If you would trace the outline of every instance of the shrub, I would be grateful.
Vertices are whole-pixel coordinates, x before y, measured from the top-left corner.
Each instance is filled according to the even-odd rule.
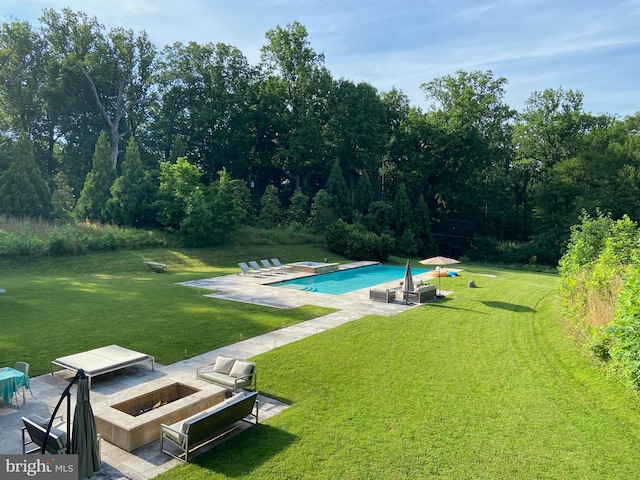
[[[327,247],[332,252],[357,260],[371,260],[384,261],[388,259],[391,252],[395,245],[395,241],[392,236],[385,234],[378,234],[368,231],[360,224],[350,225],[339,219],[328,227],[325,239]]]

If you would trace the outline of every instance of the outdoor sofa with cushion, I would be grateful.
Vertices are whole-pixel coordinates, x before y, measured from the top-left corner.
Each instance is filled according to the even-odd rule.
[[[396,291],[388,288],[374,287],[369,290],[369,298],[370,300],[388,303],[392,302],[396,300]]]
[[[412,292],[408,292],[408,296],[407,301],[415,303],[423,303],[432,300],[436,298],[436,285],[431,284],[427,284],[416,288]]]
[[[247,393],[239,392],[228,399],[206,410],[171,425],[161,424],[160,448],[162,452],[180,460],[187,462],[191,453],[198,448],[208,443],[216,438],[237,428],[236,423],[240,421],[245,421],[254,424],[258,424],[258,407],[257,398],[258,392]]]
[[[240,388],[248,388],[252,390],[256,390],[256,379],[257,375],[255,363],[230,357],[219,355],[214,364],[198,369],[197,373],[197,377],[210,382],[236,390]]]

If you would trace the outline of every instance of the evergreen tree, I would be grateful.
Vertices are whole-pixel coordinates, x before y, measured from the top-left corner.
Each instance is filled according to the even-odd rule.
[[[267,185],[265,192],[261,199],[261,204],[260,223],[265,227],[275,227],[279,225],[282,217],[282,214],[280,202],[278,195],[278,188],[274,185]]]
[[[338,160],[336,159],[331,170],[325,189],[330,198],[330,205],[333,211],[341,218],[346,220],[350,219],[352,212],[352,204],[347,183],[344,177]]]
[[[407,194],[405,185],[403,183],[398,186],[394,200],[394,217],[396,237],[398,238],[404,234],[407,229],[411,228],[412,224],[412,218],[411,203]]]
[[[414,213],[414,219],[413,223],[415,232],[416,245],[419,253],[426,257],[435,251],[435,243],[432,234],[430,212],[423,195],[421,194],[415,206]]]
[[[110,191],[112,197],[107,202],[107,211],[110,219],[114,220],[118,224],[131,226],[140,225],[147,225],[153,222],[153,211],[152,207],[154,187],[149,174],[144,170],[137,144],[132,136],[127,146],[122,166],[122,175],[116,179]]]
[[[197,167],[189,163],[185,157],[178,157],[175,164],[167,161],[160,163],[160,184],[157,194],[157,198],[154,204],[157,214],[157,220],[164,226],[175,228],[179,228],[181,223],[186,216],[187,200],[196,189],[203,187],[200,181],[201,175]]]
[[[107,139],[105,132],[101,132],[97,142],[93,158],[92,170],[88,173],[74,212],[76,218],[102,221],[107,219],[106,205],[111,196],[110,190],[115,180],[116,175],[111,158],[111,147]]]
[[[367,214],[370,206],[374,199],[374,193],[372,185],[367,173],[363,172],[360,176],[356,185],[354,196],[354,208],[363,215]]]
[[[187,245],[193,247],[198,247],[210,245],[214,243],[212,220],[213,220],[213,215],[207,205],[205,197],[201,186],[197,186],[185,200],[185,215],[180,224],[180,232],[183,236]]]
[[[55,185],[55,189],[52,196],[53,216],[58,219],[69,220],[75,207],[76,200],[72,189],[69,185],[68,178],[64,173],[60,171],[54,176],[53,180]]]
[[[237,197],[237,189],[233,182],[229,177],[225,167],[218,174],[219,179],[210,189],[212,199],[210,205],[210,209],[212,213],[213,225],[215,230],[220,233],[220,237],[222,241],[226,240],[228,234],[235,230],[246,216],[247,212],[244,207],[241,199]]]
[[[290,223],[296,223],[305,224],[309,218],[309,197],[303,193],[301,189],[296,189],[291,198],[291,202],[287,212],[287,221]]]
[[[310,222],[313,228],[320,232],[322,232],[332,223],[338,219],[331,206],[331,199],[328,193],[322,188],[315,196],[311,208]]]
[[[176,163],[177,159],[181,157],[186,157],[187,151],[181,136],[175,134],[174,140],[168,160],[171,163]]]
[[[33,146],[26,133],[21,132],[15,146],[13,161],[9,167],[0,177],[0,212],[7,215],[19,217],[28,216],[48,216],[51,210],[51,193],[34,159]]]

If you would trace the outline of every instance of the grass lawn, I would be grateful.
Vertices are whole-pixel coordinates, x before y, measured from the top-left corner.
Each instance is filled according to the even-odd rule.
[[[640,478],[640,411],[638,398],[592,363],[566,334],[558,318],[555,290],[557,276],[464,266],[466,271],[459,279],[443,279],[443,288],[452,287],[456,292],[452,297],[391,317],[370,316],[258,356],[261,392],[290,402],[291,408],[196,458],[192,464],[181,466],[159,476],[158,480],[220,478],[291,479],[405,479],[428,478],[467,479],[604,479]],[[467,280],[474,279],[480,288],[466,289]],[[494,279],[479,274],[490,271],[498,275]]]
[[[296,245],[283,247],[269,246],[248,249],[176,250],[122,251],[69,257],[47,257],[19,263],[5,260],[0,263],[0,287],[8,292],[0,295],[0,315],[2,330],[0,337],[0,366],[12,365],[19,360],[30,362],[30,375],[34,376],[49,372],[51,359],[111,344],[115,344],[152,355],[160,364],[168,364],[279,328],[322,315],[333,310],[311,306],[288,310],[249,305],[238,308],[238,303],[203,297],[205,290],[174,285],[178,282],[240,272],[236,262],[277,256],[283,261],[296,261],[301,259],[320,260],[328,255],[311,245]],[[171,264],[165,273],[155,274],[143,263],[144,259]]]

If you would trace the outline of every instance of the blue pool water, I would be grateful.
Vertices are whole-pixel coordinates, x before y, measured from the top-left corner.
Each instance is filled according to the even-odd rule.
[[[298,290],[338,295],[384,283],[396,280],[398,283],[404,279],[405,267],[398,266],[378,265],[368,266],[296,279],[269,284],[273,286]],[[412,274],[415,275],[431,271],[427,269],[417,269],[412,267]]]

